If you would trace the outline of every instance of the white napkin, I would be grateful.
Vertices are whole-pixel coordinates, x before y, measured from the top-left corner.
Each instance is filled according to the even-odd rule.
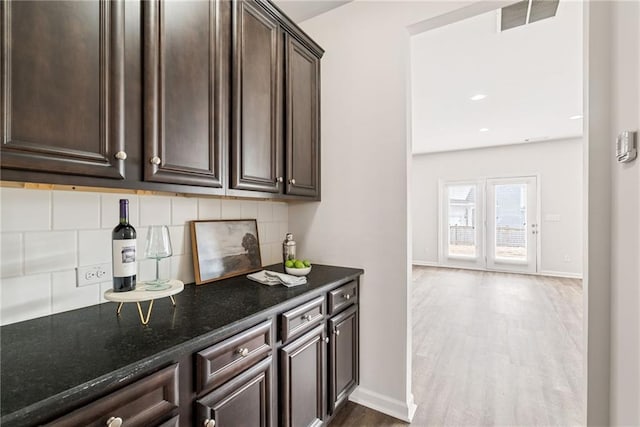
[[[258,282],[266,285],[283,284],[284,286],[291,287],[301,285],[307,283],[306,277],[302,276],[295,276],[276,272],[272,271],[262,270],[262,271],[255,273],[247,275],[247,278]]]

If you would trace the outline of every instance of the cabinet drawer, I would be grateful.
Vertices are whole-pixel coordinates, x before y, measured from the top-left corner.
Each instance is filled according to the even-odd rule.
[[[281,316],[281,338],[282,342],[286,342],[287,340],[308,330],[322,321],[324,312],[324,297],[321,296],[284,313]]]
[[[273,320],[269,319],[247,330],[235,335],[196,354],[197,374],[197,393],[207,391],[220,385],[266,356],[272,350],[271,329]]]
[[[358,299],[358,290],[357,281],[353,281],[329,292],[328,297],[328,307],[329,316],[353,304],[357,303]]]
[[[108,425],[107,421],[112,418],[120,418],[126,427],[139,426],[147,426],[158,425],[172,413],[179,406],[178,395],[178,364],[175,364],[108,395],[50,423],[49,426],[98,426],[103,427]]]

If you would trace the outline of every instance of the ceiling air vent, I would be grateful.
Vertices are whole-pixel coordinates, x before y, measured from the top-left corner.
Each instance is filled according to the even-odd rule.
[[[503,8],[499,10],[500,22],[500,31],[504,31],[513,28],[531,23],[555,16],[559,5],[559,0],[524,0]]]

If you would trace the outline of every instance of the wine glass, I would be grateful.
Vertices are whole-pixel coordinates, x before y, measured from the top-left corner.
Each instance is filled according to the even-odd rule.
[[[156,225],[148,227],[148,231],[145,248],[145,258],[156,259],[156,276],[155,280],[147,282],[151,289],[155,288],[159,290],[170,281],[168,279],[162,280],[159,276],[159,264],[161,259],[172,256],[172,248],[168,226],[163,225]]]

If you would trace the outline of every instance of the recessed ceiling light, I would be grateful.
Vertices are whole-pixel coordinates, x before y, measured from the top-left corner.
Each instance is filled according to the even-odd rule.
[[[487,128],[482,128],[478,130],[481,132],[487,132],[490,130]]]
[[[470,100],[475,101],[481,100],[485,98],[486,98],[487,95],[483,94],[476,94],[470,98]]]
[[[581,115],[574,115],[569,118],[571,120],[576,120],[581,119],[584,117]]]

